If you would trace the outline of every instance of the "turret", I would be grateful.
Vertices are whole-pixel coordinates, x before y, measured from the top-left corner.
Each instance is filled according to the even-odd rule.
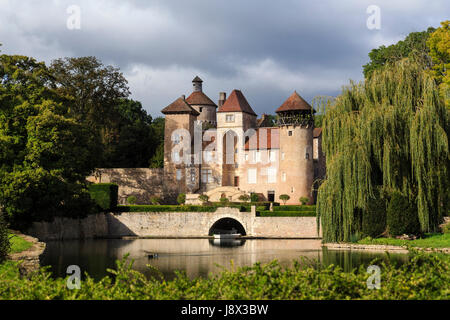
[[[299,203],[299,197],[307,197],[312,201],[313,200],[311,191],[314,180],[313,139],[314,120],[313,116],[314,112],[313,108],[295,91],[276,111],[278,117],[277,122],[279,127],[280,141],[280,156],[281,194],[290,195],[290,204]]]
[[[193,91],[191,95],[185,101],[194,109],[199,113],[197,120],[205,123],[205,122],[210,124],[214,126],[216,125],[216,114],[217,106],[203,91],[203,80],[197,76],[192,80],[193,86]]]

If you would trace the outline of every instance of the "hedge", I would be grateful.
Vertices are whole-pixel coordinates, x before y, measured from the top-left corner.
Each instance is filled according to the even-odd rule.
[[[302,206],[296,205],[280,205],[282,206],[274,207],[273,210],[276,211],[294,211],[298,212],[311,211],[316,211],[316,206],[312,205],[306,205]]]
[[[450,261],[446,255],[419,253],[411,253],[409,259],[401,265],[397,265],[386,255],[387,263],[380,259],[370,262],[380,267],[381,287],[377,290],[370,289],[367,284],[370,274],[367,273],[367,264],[346,273],[341,267],[334,265],[318,268],[313,265],[297,261],[286,267],[275,261],[268,264],[257,263],[251,267],[226,268],[217,275],[211,275],[206,278],[189,278],[185,272],[179,272],[173,280],[163,281],[157,277],[148,279],[143,274],[132,269],[132,262],[125,260],[119,261],[116,268],[110,271],[111,275],[97,281],[87,275],[79,290],[68,290],[66,279],[52,277],[49,270],[43,269],[27,277],[21,276],[17,263],[8,262],[0,266],[0,299],[7,300],[297,300],[339,300],[362,299],[373,300],[377,299],[388,300],[448,300],[450,287]]]
[[[117,207],[118,199],[118,185],[109,183],[105,183],[101,184],[92,184],[88,187],[91,198],[93,199],[102,210],[107,211],[113,210]]]
[[[274,212],[268,211],[260,211],[258,216],[265,217],[316,217],[316,211],[272,211]]]
[[[131,205],[127,206],[118,206],[113,212],[215,212],[217,208],[216,206],[210,206],[188,205]]]

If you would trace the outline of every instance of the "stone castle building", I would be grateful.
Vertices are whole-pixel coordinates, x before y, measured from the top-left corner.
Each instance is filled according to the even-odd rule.
[[[197,76],[193,81],[193,93],[188,97],[182,96],[162,110],[165,121],[164,168],[159,169],[139,168],[99,169],[87,180],[97,183],[115,183],[119,185],[119,204],[126,204],[128,196],[135,196],[138,204],[149,204],[152,197],[157,196],[167,203],[176,203],[177,196],[181,193],[187,194],[187,202],[194,204],[199,202],[198,198],[201,193],[209,196],[210,201],[219,201],[223,196],[232,201],[238,201],[241,195],[257,194],[260,200],[280,202],[280,195],[289,195],[290,199],[286,204],[298,204],[300,197],[308,197],[311,203],[315,202],[318,183],[325,175],[325,159],[322,152],[321,128],[314,128],[313,109],[296,91],[276,110],[277,118],[275,124],[267,114],[258,119],[257,115],[240,90],[233,90],[228,97],[224,92],[219,94],[218,104],[214,103],[202,90],[203,81]]]
[[[188,200],[194,203],[198,194],[206,193],[213,202],[225,197],[235,202],[243,194],[257,194],[261,201],[280,201],[279,196],[285,194],[290,196],[289,204],[298,204],[300,197],[308,197],[312,204],[315,200],[314,184],[325,176],[325,161],[322,151],[321,128],[314,128],[313,108],[295,91],[276,111],[277,119],[274,125],[265,114],[259,119],[242,92],[234,89],[228,97],[224,92],[219,94],[218,104],[214,103],[202,90],[203,81],[197,76],[193,81],[193,93],[188,97],[182,96],[161,111],[165,115],[164,184],[172,186],[172,192],[188,194]]]

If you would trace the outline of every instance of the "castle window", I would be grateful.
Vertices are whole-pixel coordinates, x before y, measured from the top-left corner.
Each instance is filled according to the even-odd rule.
[[[274,150],[270,150],[269,152],[269,156],[270,162],[276,162],[276,151]]]
[[[213,183],[213,181],[212,170],[202,170],[202,182],[205,183]]]
[[[249,160],[249,156],[247,152],[245,155],[245,161],[248,161]]]
[[[235,116],[233,114],[230,114],[226,115],[226,121],[227,123],[231,123],[235,122]]]
[[[191,169],[190,174],[191,178],[191,182],[194,183],[196,182],[196,171],[195,169]]]
[[[212,151],[204,151],[204,160],[207,164],[208,163],[212,162],[213,158],[213,156]]]
[[[287,176],[287,175],[284,171],[282,174],[282,181],[285,182],[286,182]]]
[[[252,169],[248,169],[247,175],[248,183],[251,184],[256,184],[257,182],[257,169],[255,168],[250,168]]]
[[[261,162],[261,152],[259,151],[254,151],[254,162],[256,163]]]
[[[177,181],[181,181],[182,177],[182,171],[181,169],[177,169],[176,173],[176,177]]]
[[[268,168],[267,171],[268,181],[266,182],[271,183],[276,183],[277,181],[277,169],[275,168]]]
[[[294,193],[295,192],[295,188],[293,186],[291,189],[291,193]]]
[[[281,157],[282,160],[286,159],[285,158],[285,154],[286,153],[282,152]]]
[[[308,152],[307,154],[306,152],[305,159],[308,160],[309,160],[309,156],[310,157]]]
[[[200,107],[199,110],[200,114],[203,110],[203,107]]]
[[[288,131],[288,136],[293,136],[293,131]]]

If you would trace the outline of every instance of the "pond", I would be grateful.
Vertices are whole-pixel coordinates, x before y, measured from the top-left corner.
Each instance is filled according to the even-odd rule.
[[[386,254],[382,252],[334,251],[322,248],[320,240],[233,240],[223,241],[208,239],[139,239],[133,240],[109,239],[107,240],[98,240],[47,242],[47,247],[41,258],[41,266],[50,266],[54,275],[60,277],[67,277],[66,270],[69,265],[78,265],[81,269],[82,273],[86,272],[95,279],[99,279],[109,274],[106,269],[115,267],[115,262],[127,254],[134,260],[133,268],[143,273],[148,277],[162,274],[166,280],[174,279],[176,271],[184,271],[190,277],[207,277],[209,273],[219,274],[223,267],[230,268],[232,260],[234,266],[250,266],[257,262],[268,263],[277,259],[281,265],[287,266],[291,265],[293,260],[299,260],[303,257],[307,258],[310,264],[313,260],[325,266],[332,264],[339,265],[347,271],[358,267],[362,264],[367,265],[375,258],[381,258],[386,259]],[[407,254],[391,254],[391,258],[400,263],[407,261]],[[153,270],[146,265],[150,265],[160,271]]]

